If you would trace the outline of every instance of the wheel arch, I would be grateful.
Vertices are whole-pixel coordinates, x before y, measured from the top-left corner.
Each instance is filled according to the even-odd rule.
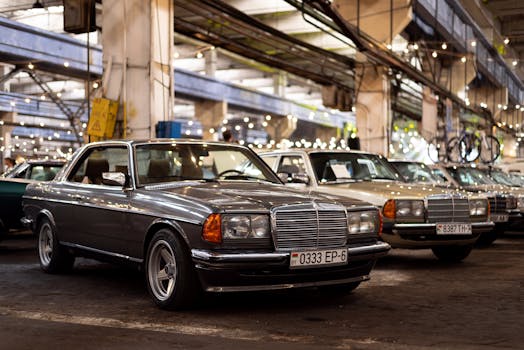
[[[56,230],[56,223],[53,215],[50,211],[46,209],[42,209],[37,215],[34,224],[34,230],[32,230],[36,233],[43,219],[48,219],[55,230]]]
[[[176,222],[171,220],[163,219],[157,219],[152,222],[150,226],[148,227],[143,246],[143,251],[144,263],[146,259],[147,250],[152,239],[155,233],[162,229],[169,229],[183,241],[187,250],[190,251],[190,247],[189,240],[186,234],[181,226]]]

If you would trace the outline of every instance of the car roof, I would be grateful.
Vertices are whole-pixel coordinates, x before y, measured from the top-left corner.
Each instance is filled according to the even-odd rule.
[[[281,150],[283,149],[264,152],[259,153],[262,154],[281,154],[289,152],[298,152],[310,154],[313,153],[346,153],[361,154],[374,155],[379,156],[385,158],[385,157],[379,154],[358,150],[332,149],[334,150],[326,149],[304,148],[288,148],[290,149]]]
[[[182,139],[174,138],[154,138],[152,139],[147,139],[125,140],[112,140],[93,142],[85,145],[93,146],[100,145],[121,144],[133,146],[137,145],[150,144],[168,144],[172,143],[183,144],[195,144],[218,145],[224,145],[234,147],[240,147],[244,148],[246,147],[235,143],[229,143],[221,141],[208,141],[200,139],[190,139],[186,138]]]

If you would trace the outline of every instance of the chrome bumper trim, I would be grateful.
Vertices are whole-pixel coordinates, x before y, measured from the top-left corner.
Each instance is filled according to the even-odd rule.
[[[280,261],[288,259],[290,255],[290,252],[274,253],[241,253],[237,254],[223,253],[206,250],[192,249],[192,257],[195,259],[213,262],[269,262]],[[390,248],[390,244],[383,242],[378,242],[372,245],[359,247],[348,248],[348,257],[368,254],[386,253]]]
[[[258,291],[281,290],[283,289],[300,288],[322,286],[334,285],[355,282],[361,282],[369,280],[371,278],[367,275],[362,276],[344,279],[336,280],[313,282],[293,283],[286,284],[264,285],[242,286],[215,286],[204,288],[208,292],[237,292]]]
[[[25,227],[27,228],[32,226],[33,220],[26,217],[22,217],[20,220],[21,224]]]

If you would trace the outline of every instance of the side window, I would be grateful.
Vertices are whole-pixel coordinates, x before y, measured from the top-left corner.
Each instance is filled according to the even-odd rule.
[[[302,156],[282,156],[282,157],[278,166],[277,173],[298,174],[305,174],[306,172],[304,161]]]
[[[275,169],[275,164],[278,158],[278,156],[263,156],[265,157],[261,157],[265,163],[269,165],[269,166],[272,170]]]
[[[75,168],[69,176],[67,181],[102,185],[102,173],[107,172],[121,172],[129,176],[128,151],[126,147],[101,147],[89,150],[75,167]]]

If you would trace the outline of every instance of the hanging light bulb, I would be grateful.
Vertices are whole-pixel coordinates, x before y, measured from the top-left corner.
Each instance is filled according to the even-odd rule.
[[[444,50],[448,49],[447,48],[447,44],[444,42],[443,44],[442,42],[441,48]]]
[[[437,52],[435,51],[433,51],[432,56],[433,58],[437,58],[438,56]]]

